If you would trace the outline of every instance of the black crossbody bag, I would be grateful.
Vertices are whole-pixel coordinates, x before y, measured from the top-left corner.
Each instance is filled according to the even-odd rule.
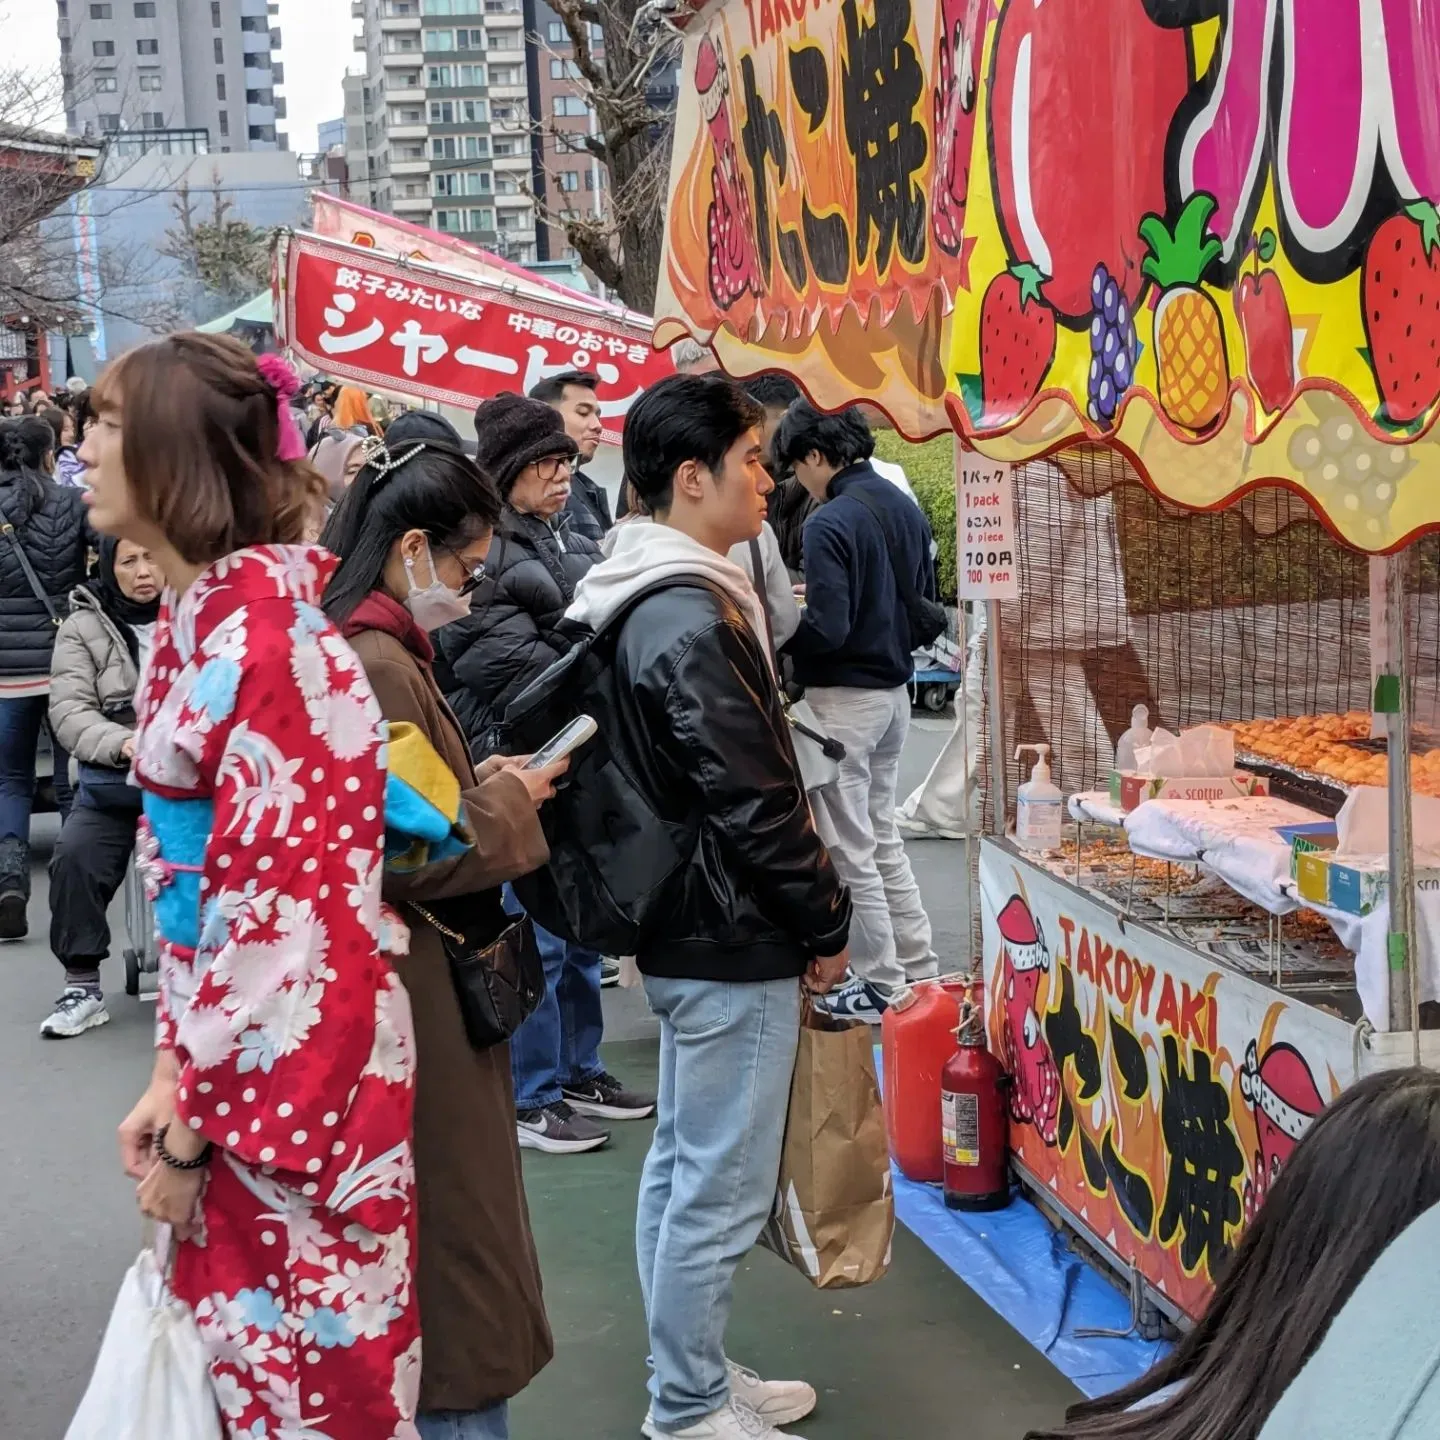
[[[14,550],[17,559],[36,598],[42,603],[54,627],[58,628],[62,622],[62,617],[52,599],[45,591],[8,516],[0,508],[0,531],[9,541]]]

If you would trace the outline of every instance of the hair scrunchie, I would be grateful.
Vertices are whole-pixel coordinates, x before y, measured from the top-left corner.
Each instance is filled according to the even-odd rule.
[[[276,397],[279,440],[277,448],[278,458],[284,463],[305,457],[306,448],[289,402],[300,391],[300,380],[294,368],[278,354],[269,353],[258,357],[257,366],[262,379]]]

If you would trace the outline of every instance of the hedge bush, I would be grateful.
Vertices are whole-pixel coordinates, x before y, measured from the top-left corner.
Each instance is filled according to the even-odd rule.
[[[938,548],[937,568],[941,600],[947,604],[955,604],[957,594],[955,465],[953,436],[942,436],[921,444],[910,443],[893,431],[878,431],[876,435],[876,451],[879,458],[899,465],[903,468],[930,523]]]

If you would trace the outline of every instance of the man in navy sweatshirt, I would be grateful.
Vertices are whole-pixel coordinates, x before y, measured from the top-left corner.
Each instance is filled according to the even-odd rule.
[[[774,455],[820,504],[803,532],[806,606],[799,629],[784,649],[824,731],[847,748],[837,782],[812,793],[818,829],[852,895],[851,963],[856,980],[826,1000],[836,1014],[877,1022],[892,995],[904,984],[933,976],[939,971],[928,920],[895,818],[899,763],[910,721],[909,683],[913,673],[910,625],[897,573],[908,575],[915,594],[936,598],[931,528],[919,507],[871,466],[874,438],[858,411],[827,417],[799,399],[789,409],[774,439]]]

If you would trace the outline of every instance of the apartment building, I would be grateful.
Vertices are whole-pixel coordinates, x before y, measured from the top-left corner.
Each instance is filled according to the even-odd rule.
[[[351,194],[401,218],[467,237],[522,264],[539,258],[534,205],[530,197],[533,169],[531,107],[526,48],[527,23],[523,0],[352,0],[352,15],[364,23],[354,47],[365,54],[365,75],[348,77],[345,92]]]
[[[286,116],[285,99],[276,92],[284,80],[283,67],[276,57],[282,37],[272,24],[279,5],[272,0],[56,0],[68,127],[77,133],[105,136],[177,131],[207,132],[210,153],[288,149],[287,135],[277,126]]]

